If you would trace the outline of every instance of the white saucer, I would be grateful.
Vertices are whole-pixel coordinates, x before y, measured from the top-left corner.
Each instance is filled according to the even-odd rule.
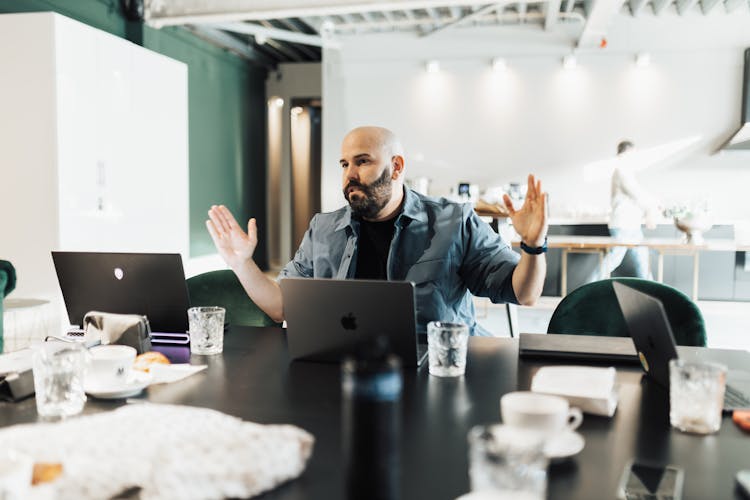
[[[128,380],[122,383],[112,386],[105,386],[95,381],[88,381],[84,383],[84,388],[86,393],[94,397],[104,399],[114,399],[130,397],[138,394],[152,382],[152,375],[149,373],[133,370]]]
[[[584,438],[578,433],[574,431],[567,431],[548,440],[544,447],[544,453],[551,462],[559,462],[571,457],[579,453],[584,448],[585,442]]]

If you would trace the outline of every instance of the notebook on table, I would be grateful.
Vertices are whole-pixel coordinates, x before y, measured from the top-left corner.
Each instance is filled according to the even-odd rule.
[[[344,356],[354,353],[358,346],[379,336],[387,337],[391,351],[400,357],[403,366],[419,366],[427,356],[426,345],[417,343],[414,286],[412,282],[372,280],[347,280],[308,278],[285,278],[280,281],[287,325],[287,342],[291,358],[310,361],[339,362]]]
[[[598,361],[622,363],[639,363],[631,337],[612,337],[562,334],[539,334],[521,333],[519,341],[519,354],[523,357],[542,357],[566,360],[575,360]]]

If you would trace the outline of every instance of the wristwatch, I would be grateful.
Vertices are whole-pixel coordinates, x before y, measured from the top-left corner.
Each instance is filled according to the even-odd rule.
[[[547,239],[546,235],[542,246],[534,247],[527,246],[522,240],[520,245],[521,249],[525,252],[532,255],[538,255],[547,252],[548,247],[547,246]]]

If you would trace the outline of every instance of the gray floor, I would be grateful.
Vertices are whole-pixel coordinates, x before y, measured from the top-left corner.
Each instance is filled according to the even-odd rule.
[[[735,302],[699,301],[697,303],[702,312],[707,325],[708,347],[750,350],[750,302]],[[538,304],[532,307],[518,307],[519,330],[523,332],[536,333],[545,333],[551,316],[555,308],[561,299],[557,297],[542,297]],[[487,299],[477,298],[475,302],[478,320],[485,328],[499,336],[508,336],[508,327],[504,305],[491,304]]]

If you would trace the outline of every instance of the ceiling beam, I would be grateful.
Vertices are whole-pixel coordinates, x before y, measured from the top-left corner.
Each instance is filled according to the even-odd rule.
[[[316,48],[302,44],[293,44],[295,45],[288,47],[301,54],[309,60],[320,60],[320,56],[318,52],[316,52]],[[284,29],[284,27],[288,28],[291,31],[303,33],[303,31],[294,23],[290,20],[282,19],[281,20],[263,21],[264,25],[267,23],[272,27]]]
[[[652,0],[652,7],[655,15],[660,16],[671,4],[673,0]]]
[[[505,3],[498,3],[483,7],[453,21],[451,21],[431,30],[426,31],[420,34],[420,36],[424,37],[458,26],[495,10],[501,7]]]
[[[279,29],[266,27],[247,23],[236,22],[234,23],[222,23],[210,25],[214,28],[232,32],[255,36],[258,35],[264,36],[269,39],[280,40],[289,42],[322,47],[334,47],[336,43],[319,36],[306,34]]]
[[[590,5],[586,22],[576,45],[579,48],[586,48],[597,47],[605,36],[613,20],[619,13],[623,5],[625,0],[598,0]]]
[[[172,25],[195,24],[213,24],[229,22],[268,19],[319,17],[366,12],[379,11],[400,11],[457,6],[462,7],[469,6],[482,7],[487,5],[487,0],[389,0],[378,2],[363,0],[359,3],[310,6],[309,0],[286,1],[288,7],[280,8],[260,8],[249,5],[246,10],[218,12],[219,8],[215,7],[213,12],[203,7],[178,9],[168,4],[165,9],[163,0],[145,0],[145,11],[144,18],[149,26],[156,28]],[[210,2],[195,2],[196,5],[210,4]],[[264,2],[267,6],[273,2]]]
[[[569,13],[572,12],[574,6],[575,0],[566,0],[565,9],[565,13]]]
[[[643,9],[648,2],[648,0],[629,0],[628,3],[632,16],[635,17],[639,16],[642,12]],[[713,1],[719,1],[715,0]]]
[[[685,12],[687,12],[694,8],[698,1],[699,0],[676,0],[676,6],[677,10],[680,15],[685,15]]]
[[[186,28],[196,36],[214,45],[224,49],[262,66],[268,70],[275,70],[277,62],[267,56],[255,50],[252,46],[221,30],[204,26],[199,26],[187,25]]]
[[[524,23],[528,10],[528,5],[526,1],[527,0],[520,0],[518,3],[518,9],[519,23]]]
[[[744,3],[745,3],[745,0],[725,0],[724,5],[727,13],[732,13]]]
[[[710,13],[720,2],[720,0],[700,0],[701,8],[704,15],[706,15]]]
[[[546,13],[544,27],[545,30],[550,30],[557,22],[559,18],[561,3],[562,5],[562,0],[549,0],[546,7]]]

